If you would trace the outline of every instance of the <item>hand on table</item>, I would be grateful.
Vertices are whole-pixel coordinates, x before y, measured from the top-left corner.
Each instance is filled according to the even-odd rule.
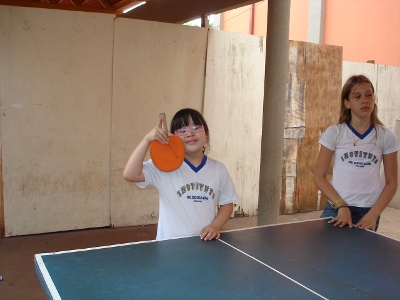
[[[339,209],[338,208],[338,213],[336,217],[329,221],[327,222],[330,223],[341,228],[348,224],[351,229],[353,227],[351,215],[350,210],[348,207],[343,207]]]
[[[200,233],[200,237],[201,239],[206,241],[214,239],[219,239],[220,237],[220,231],[217,229],[211,226],[206,226],[208,227],[203,228]]]
[[[362,217],[358,223],[354,225],[357,228],[370,230],[375,231],[377,218],[375,218],[372,216],[368,214],[367,214],[363,217]]]

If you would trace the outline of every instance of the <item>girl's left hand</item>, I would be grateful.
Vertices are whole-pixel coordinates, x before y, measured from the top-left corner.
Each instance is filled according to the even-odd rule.
[[[368,214],[365,215],[365,216],[361,218],[359,222],[356,224],[355,225],[356,228],[366,229],[370,230],[375,231],[377,218],[375,218],[372,216]]]
[[[220,238],[220,234],[219,230],[213,227],[209,226],[208,226],[204,228],[203,228],[200,233],[200,238],[203,240],[208,241],[206,240],[218,239]]]

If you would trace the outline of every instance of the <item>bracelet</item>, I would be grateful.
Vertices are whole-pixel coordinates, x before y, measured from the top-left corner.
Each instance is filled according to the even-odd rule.
[[[339,203],[343,202],[345,201],[341,198],[339,198],[339,199],[334,202],[333,201],[333,206],[335,206]]]
[[[350,207],[347,205],[341,205],[343,206],[339,206],[339,207],[335,209],[339,210],[341,208],[345,208],[343,207],[348,208]]]

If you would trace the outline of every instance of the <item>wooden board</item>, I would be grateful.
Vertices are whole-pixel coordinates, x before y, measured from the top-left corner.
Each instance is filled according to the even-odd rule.
[[[319,140],[321,135],[329,125],[336,123],[339,117],[342,67],[342,47],[307,43],[303,42],[291,41],[289,49],[289,66],[287,106],[286,113],[285,139],[283,177],[283,196],[281,202],[281,214],[314,211],[321,208],[323,198],[319,197],[317,188],[314,182],[314,168],[319,151]],[[289,204],[292,198],[292,205]]]

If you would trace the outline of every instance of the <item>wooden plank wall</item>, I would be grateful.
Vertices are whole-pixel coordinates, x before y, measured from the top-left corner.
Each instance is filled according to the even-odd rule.
[[[319,140],[322,133],[328,126],[337,122],[340,108],[340,98],[342,74],[342,47],[323,45],[294,41],[290,41],[289,60],[289,72],[288,81],[285,129],[285,143],[283,159],[282,193],[280,214],[289,214],[319,210],[324,200],[319,194],[313,178],[313,171],[319,151]]]

